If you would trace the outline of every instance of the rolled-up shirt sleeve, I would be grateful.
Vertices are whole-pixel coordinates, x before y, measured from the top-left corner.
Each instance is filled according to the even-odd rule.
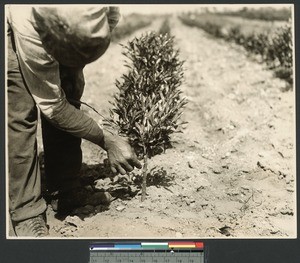
[[[83,138],[99,145],[101,145],[103,138],[103,131],[96,122],[82,111],[76,108],[67,101],[65,94],[60,84],[59,65],[55,59],[45,51],[40,40],[36,38],[20,34],[16,29],[14,32],[17,54],[22,73],[28,88],[41,112],[49,122],[58,128],[67,132],[75,136]]]

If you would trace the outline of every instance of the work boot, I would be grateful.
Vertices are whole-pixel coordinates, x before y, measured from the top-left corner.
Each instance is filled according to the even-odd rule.
[[[47,227],[46,223],[46,219],[44,214],[31,218],[27,219],[23,221],[17,222],[13,222],[15,234],[19,237],[44,237],[49,235],[48,227]]]

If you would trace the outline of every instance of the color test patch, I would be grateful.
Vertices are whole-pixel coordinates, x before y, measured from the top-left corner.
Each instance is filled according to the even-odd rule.
[[[168,243],[166,241],[165,243],[159,242],[143,242],[145,243],[141,243],[142,248],[149,249],[168,249],[169,247]]]
[[[181,241],[177,242],[169,242],[168,244],[170,249],[171,248],[194,248],[196,247],[195,242]]]

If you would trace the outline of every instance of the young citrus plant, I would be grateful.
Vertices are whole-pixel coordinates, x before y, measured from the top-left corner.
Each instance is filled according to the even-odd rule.
[[[182,84],[183,76],[183,62],[179,58],[179,51],[174,48],[174,38],[167,35],[159,35],[153,32],[150,32],[128,42],[128,46],[124,46],[124,54],[127,58],[125,66],[129,68],[128,72],[122,75],[121,80],[115,81],[119,92],[114,96],[113,107],[110,113],[111,118],[110,122],[117,126],[120,134],[126,135],[139,156],[144,158],[142,192],[142,202],[145,198],[146,194],[146,183],[148,158],[163,152],[166,148],[170,146],[170,135],[175,132],[179,132],[183,123],[180,119],[184,106],[186,102],[185,98],[181,98],[181,92],[178,87]]]

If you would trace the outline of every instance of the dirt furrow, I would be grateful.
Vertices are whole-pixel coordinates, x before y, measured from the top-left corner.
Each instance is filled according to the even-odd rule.
[[[214,193],[215,197],[220,200],[220,216],[225,209],[225,218],[234,212],[241,213],[234,206],[235,201],[241,203],[240,210],[254,214],[249,220],[235,218],[229,222],[225,219],[226,224],[231,223],[237,235],[247,236],[272,234],[287,235],[295,233],[295,217],[278,216],[282,221],[269,217],[269,210],[281,210],[288,206],[288,210],[295,211],[295,196],[292,189],[294,185],[294,150],[293,146],[294,130],[294,119],[293,110],[294,96],[293,92],[283,92],[286,87],[286,83],[272,76],[272,72],[265,69],[263,65],[257,63],[249,58],[244,50],[234,45],[211,37],[201,30],[181,25],[178,20],[173,20],[174,33],[177,38],[182,57],[186,60],[186,84],[183,88],[189,100],[188,109],[185,116],[189,124],[184,137],[199,141],[198,147],[203,158],[210,159],[208,164],[205,159],[205,163],[212,168],[208,180],[216,187]],[[246,225],[259,220],[264,220],[265,226],[255,226],[253,230],[242,229]],[[257,204],[253,200],[257,195],[262,201]],[[233,201],[226,205],[225,199]],[[198,158],[202,164],[204,159]],[[252,208],[247,198],[252,202]],[[194,134],[195,129],[200,132]],[[218,215],[218,208],[214,212]],[[263,163],[263,168],[258,164]]]

